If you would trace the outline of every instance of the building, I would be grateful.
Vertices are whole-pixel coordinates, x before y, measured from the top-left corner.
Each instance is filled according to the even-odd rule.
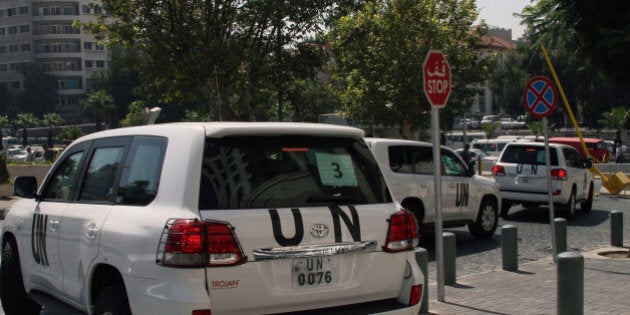
[[[496,55],[498,64],[497,66],[500,70],[504,67],[505,61],[505,55],[503,52],[516,49],[517,45],[512,42],[512,33],[511,29],[495,28],[490,28],[487,35],[482,38],[484,48],[480,53],[483,55]],[[477,102],[470,111],[474,113],[488,114],[496,114],[500,112],[499,104],[495,103],[494,95],[489,85],[489,81],[484,82],[483,92],[477,96]]]
[[[106,49],[96,41],[95,37],[80,27],[75,26],[75,22],[86,22],[96,19],[102,10],[99,2],[92,0],[72,0],[66,1],[44,0],[0,0],[0,85],[4,85],[11,92],[23,89],[23,77],[18,70],[22,65],[28,63],[37,63],[56,80],[58,96],[54,109],[69,123],[82,123],[89,117],[83,117],[80,100],[85,97],[89,84],[90,77],[96,72],[105,71],[108,65],[108,55]]]

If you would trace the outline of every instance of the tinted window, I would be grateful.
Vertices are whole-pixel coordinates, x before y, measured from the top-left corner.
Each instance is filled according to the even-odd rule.
[[[78,172],[78,168],[82,157],[84,153],[82,152],[77,152],[67,157],[60,165],[57,169],[46,187],[44,195],[47,200],[52,201],[67,201],[71,200],[73,191],[76,184],[76,179]]]
[[[122,157],[124,151],[124,147],[105,147],[95,149],[84,178],[79,197],[79,201],[108,201],[112,200],[114,187],[114,182]]]
[[[443,166],[442,171],[443,175],[454,176],[464,176],[466,172],[466,168],[463,164],[459,158],[450,152],[442,150],[441,155]]]
[[[294,136],[280,137],[242,137],[207,139],[204,150],[199,205],[200,209],[228,209],[312,206],[318,205],[382,203],[391,201],[378,167],[368,148],[363,141],[352,139],[327,137]]]
[[[433,167],[432,148],[428,148],[416,146],[390,146],[388,149],[390,169],[395,172],[399,173],[418,174],[433,174]]]
[[[162,138],[139,137],[134,139],[130,147],[130,152],[124,167],[118,191],[117,203],[132,205],[147,205],[154,199],[158,189],[166,146],[166,140]]]
[[[544,146],[513,145],[506,147],[501,158],[501,162],[508,163],[538,165],[546,165],[545,150]],[[551,165],[559,165],[555,148],[549,147],[551,157],[550,162]]]
[[[564,153],[567,166],[570,167],[581,168],[582,166],[582,160],[580,155],[576,150],[569,148],[563,148]]]

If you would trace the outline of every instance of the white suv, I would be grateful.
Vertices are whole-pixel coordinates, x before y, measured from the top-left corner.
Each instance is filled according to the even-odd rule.
[[[512,142],[505,147],[497,162],[493,167],[493,176],[500,186],[502,202],[501,216],[507,215],[511,206],[521,204],[526,208],[532,208],[549,203],[549,197],[545,151],[545,144],[538,142]],[[574,217],[576,210],[576,202],[581,202],[581,211],[590,211],[592,207],[594,190],[593,186],[592,175],[589,170],[591,165],[589,160],[583,160],[577,150],[571,146],[561,144],[549,143],[552,184],[552,198],[554,205],[565,211],[568,218]]]
[[[409,210],[415,214],[418,221],[423,226],[430,227],[434,226],[435,217],[434,186],[433,145],[429,143],[416,141],[378,138],[365,138],[379,164],[395,200],[401,203],[404,208]],[[469,230],[475,238],[489,238],[494,234],[498,223],[498,211],[500,204],[500,198],[497,185],[493,179],[488,178],[474,174],[474,170],[468,168],[459,155],[444,145],[441,149],[442,211],[443,226],[451,227],[468,225]]]
[[[329,125],[278,123],[177,123],[117,129],[92,134],[78,139],[62,153],[38,190],[35,177],[16,178],[14,189],[23,199],[13,204],[6,216],[2,233],[1,298],[6,315],[39,314],[42,305],[58,314],[263,314],[301,311],[366,313],[417,314],[422,300],[424,277],[415,259],[418,229],[414,216],[392,201],[376,162],[362,138],[364,133],[359,129]]]

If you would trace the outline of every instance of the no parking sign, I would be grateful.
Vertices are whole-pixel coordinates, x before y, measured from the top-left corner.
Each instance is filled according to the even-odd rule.
[[[557,105],[558,98],[558,94],[555,86],[549,78],[542,76],[536,76],[531,79],[527,85],[524,94],[524,100],[527,111],[533,116],[539,118],[546,117],[551,114]]]

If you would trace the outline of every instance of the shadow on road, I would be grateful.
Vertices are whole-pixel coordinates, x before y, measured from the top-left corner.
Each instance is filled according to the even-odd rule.
[[[515,222],[532,223],[549,224],[550,219],[549,216],[548,207],[539,207],[535,208],[516,210],[513,207],[508,215],[502,218],[504,222]],[[609,219],[610,212],[608,211],[594,209],[589,212],[583,212],[578,209],[573,219],[567,219],[567,226],[581,226],[583,227],[596,226]],[[559,210],[554,211],[554,218],[566,218],[565,213]]]
[[[454,229],[448,228],[443,230],[443,232],[449,232],[454,234],[456,239],[456,256],[459,257],[494,250],[501,246],[501,240],[500,229],[498,229],[492,237],[488,239],[476,239],[469,233],[468,229],[464,227],[465,228]],[[420,246],[428,250],[428,261],[435,261],[435,231],[432,229],[425,230],[420,239]]]

